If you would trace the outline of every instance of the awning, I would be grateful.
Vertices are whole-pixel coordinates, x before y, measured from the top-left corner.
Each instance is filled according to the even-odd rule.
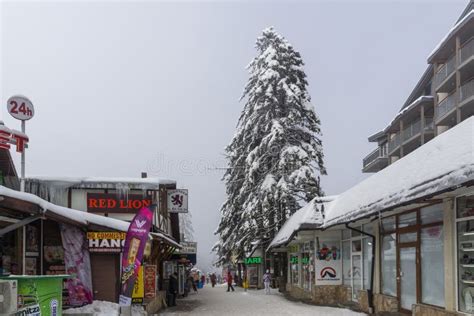
[[[178,243],[171,237],[163,233],[157,232],[150,232],[150,234],[152,237],[163,241],[169,245],[178,249],[180,249],[183,247]]]

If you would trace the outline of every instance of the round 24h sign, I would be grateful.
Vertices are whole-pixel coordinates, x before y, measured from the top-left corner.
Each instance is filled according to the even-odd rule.
[[[34,108],[32,102],[27,98],[23,96],[16,95],[9,98],[7,102],[7,108],[9,113],[15,118],[19,120],[25,121],[31,119],[34,115]]]

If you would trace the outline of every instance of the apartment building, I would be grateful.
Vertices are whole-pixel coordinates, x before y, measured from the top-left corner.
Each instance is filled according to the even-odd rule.
[[[456,23],[449,31],[428,57],[428,66],[412,92],[402,107],[400,111],[384,129],[370,136],[368,141],[377,143],[377,148],[367,155],[363,160],[363,172],[368,173],[378,172],[411,152],[445,131],[458,124],[474,114],[474,11],[474,3],[471,1]]]

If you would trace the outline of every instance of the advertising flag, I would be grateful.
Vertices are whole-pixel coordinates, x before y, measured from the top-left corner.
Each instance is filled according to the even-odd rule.
[[[122,259],[121,284],[121,292],[119,300],[119,304],[125,306],[131,305],[132,301],[132,294],[135,284],[142,259],[144,250],[148,237],[152,223],[152,211],[148,208],[142,208],[133,219],[129,227],[126,237]]]

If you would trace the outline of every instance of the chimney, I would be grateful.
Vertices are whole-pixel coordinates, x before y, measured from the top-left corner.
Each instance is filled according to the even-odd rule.
[[[147,172],[142,172],[141,174],[141,178],[147,178]]]

